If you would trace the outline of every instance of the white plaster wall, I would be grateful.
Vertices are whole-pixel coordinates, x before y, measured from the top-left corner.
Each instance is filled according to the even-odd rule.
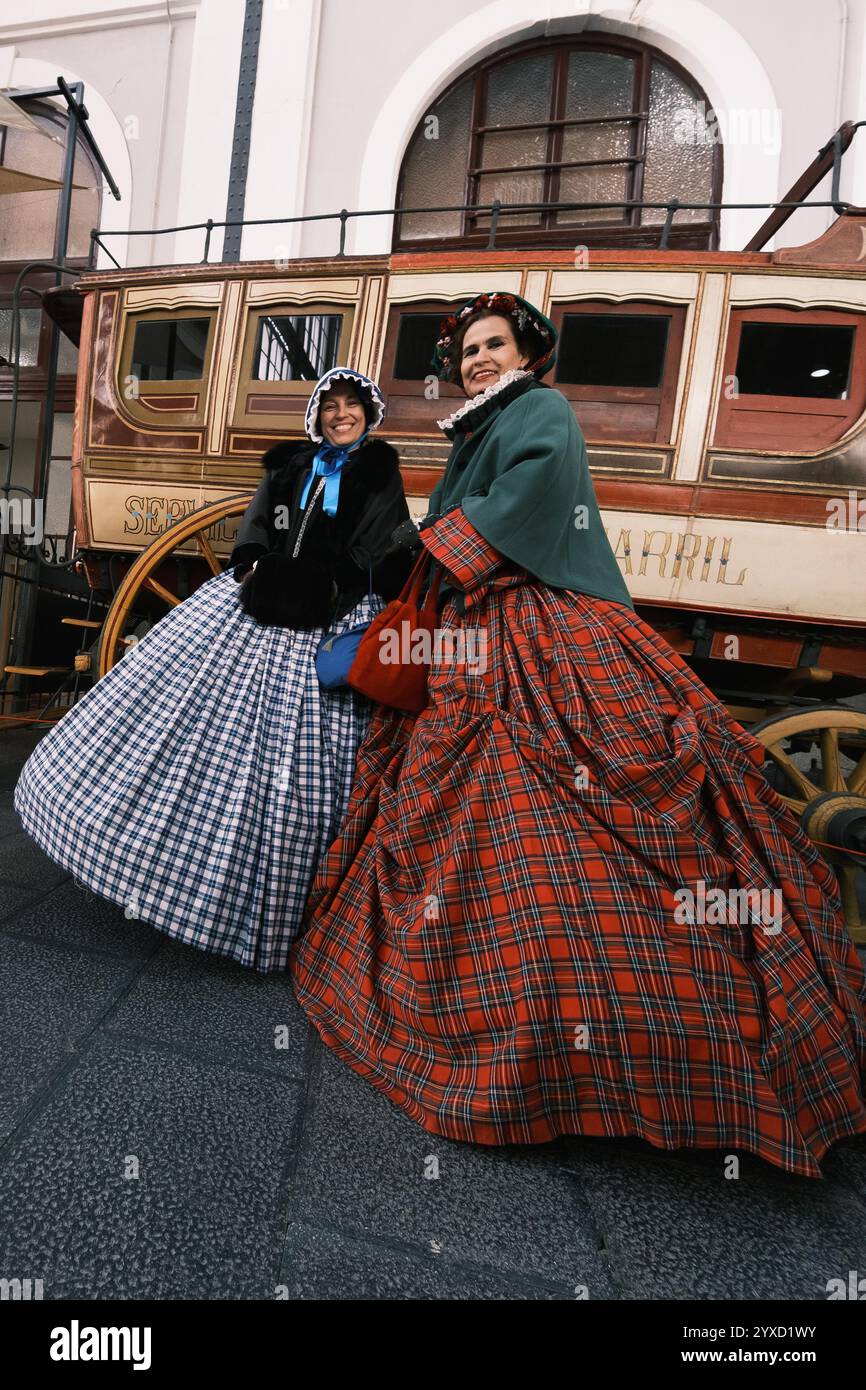
[[[0,68],[4,73],[4,84],[19,89],[52,85],[59,74],[68,82],[83,81],[90,128],[122,196],[118,202],[104,184],[100,227],[107,232],[105,242],[121,265],[147,264],[172,256],[171,238],[126,237],[130,227],[152,228],[165,215],[173,223],[177,210],[176,191],[178,182],[175,156],[186,119],[185,94],[188,88],[189,48],[197,5],[185,0],[176,19],[166,4],[29,5],[7,0],[0,26]],[[111,266],[111,259],[100,250],[97,265]],[[9,22],[12,11],[20,11],[18,22]],[[167,117],[176,125],[173,133],[168,127]]]
[[[176,225],[225,219],[232,150],[245,4],[243,0],[199,0],[193,42],[185,125],[172,131],[182,157]],[[200,262],[204,253],[204,233],[197,231],[177,234],[174,259],[177,263]],[[214,229],[208,259],[214,263],[222,257],[223,229]],[[266,6],[276,1],[265,0]]]
[[[306,208],[306,190],[323,4],[328,0],[283,0],[282,4],[266,0],[263,13],[244,215],[246,219],[302,216]],[[245,228],[240,252],[243,260],[290,258],[299,255],[303,242],[303,228],[299,223]]]
[[[245,210],[248,219],[388,207],[394,203],[400,164],[414,126],[445,86],[480,59],[529,38],[594,29],[646,40],[684,65],[720,113],[755,111],[781,114],[781,147],[742,138],[725,142],[725,201],[762,202],[782,195],[842,119],[866,116],[866,0],[436,0],[265,0]],[[245,0],[5,0],[0,16],[0,78],[16,86],[40,85],[58,74],[84,80],[92,127],[124,196],[121,203],[105,197],[101,225],[114,231],[225,218]],[[333,254],[337,245],[337,223],[246,229],[241,246],[244,259]],[[198,262],[204,253],[202,231],[110,243],[121,264]],[[389,216],[350,223],[348,251],[387,252],[392,240]],[[842,196],[866,204],[866,130],[845,159]],[[767,214],[759,210],[723,214],[722,246],[740,249]],[[795,244],[821,234],[832,212],[799,213],[777,237],[777,244]],[[210,259],[221,257],[222,231],[213,232]],[[827,181],[812,197],[826,196]]]
[[[91,128],[122,195],[120,203],[104,191],[101,227],[113,232],[181,225],[225,218],[245,0],[111,0],[25,4],[20,0],[6,0],[0,18],[0,71],[5,72],[5,84],[19,88],[51,84],[59,72],[69,81],[83,80]],[[120,265],[199,262],[204,253],[204,232],[198,231],[158,236],[105,238]],[[210,259],[219,261],[224,233],[218,228],[212,235]],[[110,259],[100,252],[98,265],[111,265]]]
[[[741,112],[757,113],[749,128],[758,138],[737,138],[725,143],[725,201],[765,202],[781,196],[835,128],[840,66],[839,0],[649,0],[493,0],[485,5],[442,0],[435,6],[398,0],[376,0],[363,11],[376,36],[371,60],[360,55],[357,42],[358,10],[353,0],[324,0],[309,161],[307,212],[334,211],[341,206],[375,208],[393,204],[400,162],[415,124],[446,85],[481,58],[528,38],[593,29],[631,36],[653,44],[688,69],[723,116],[745,125]],[[842,76],[852,90],[841,116],[857,116],[861,97],[863,0],[847,0],[849,18]],[[723,213],[722,246],[740,249],[768,214],[762,210]],[[349,244],[357,251],[383,251],[391,244],[389,219],[377,218],[356,225]],[[778,237],[778,245],[809,240],[832,221],[832,212],[801,212]],[[308,254],[326,254],[334,246],[334,234],[319,227],[305,231],[304,248]],[[774,135],[776,119],[781,121],[781,148]]]

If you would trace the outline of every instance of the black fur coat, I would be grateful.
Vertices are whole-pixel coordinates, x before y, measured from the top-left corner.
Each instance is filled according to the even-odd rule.
[[[292,554],[304,513],[300,509],[300,495],[319,446],[281,441],[263,456],[264,476],[240,524],[230,562],[236,579],[242,580],[241,603],[247,613],[262,624],[301,629],[325,626],[350,611],[368,590],[369,568],[372,564],[373,591],[388,600],[398,595],[412,566],[412,552],[405,542],[395,544],[391,534],[409,518],[396,450],[381,439],[368,439],[343,465],[337,511],[333,518],[323,512],[323,493],[312,503],[319,479],[314,479],[307,508],[310,514],[297,557]]]

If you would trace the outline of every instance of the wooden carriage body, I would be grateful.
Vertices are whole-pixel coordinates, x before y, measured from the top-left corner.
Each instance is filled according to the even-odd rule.
[[[208,265],[89,273],[76,286],[84,298],[73,453],[73,499],[77,538],[95,586],[107,586],[98,562],[114,556],[113,577],[172,524],[203,506],[255,489],[262,454],[276,439],[301,439],[310,383],[275,361],[274,337],[263,349],[263,329],[286,321],[331,334],[330,354],[319,365],[348,364],[380,381],[389,403],[384,433],[399,450],[410,509],[420,518],[447,456],[448,443],[435,423],[461,400],[456,388],[438,384],[416,349],[438,318],[482,288],[517,291],[549,313],[573,348],[548,380],[567,395],[584,430],[599,503],[612,544],[637,607],[687,656],[724,661],[734,635],[742,689],[751,689],[746,668],[830,671],[837,691],[866,688],[866,642],[863,631],[866,566],[866,281],[862,269],[866,221],[847,215],[813,245],[777,253],[558,251],[427,252],[305,261]],[[834,396],[743,392],[737,374],[744,342],[758,327],[775,344],[771,326],[830,329],[847,353],[847,382]],[[197,336],[200,376],[141,380],[138,342],[169,332],[172,321]],[[612,385],[581,366],[596,333],[639,358],[642,343],[659,367]],[[208,528],[214,555],[226,559],[239,522],[235,514]],[[164,588],[177,593],[172,567],[197,554],[193,540],[176,549],[163,574]]]

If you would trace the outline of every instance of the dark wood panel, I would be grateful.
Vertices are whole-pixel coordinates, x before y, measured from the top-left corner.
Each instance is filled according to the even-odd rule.
[[[733,448],[753,448],[776,449],[783,452],[825,448],[830,445],[843,434],[848,426],[848,413],[845,409],[847,402],[830,402],[840,408],[830,412],[818,412],[813,408],[818,402],[802,400],[799,409],[775,405],[769,408],[742,408],[732,413],[726,431],[726,444]]]
[[[599,442],[615,440],[648,443],[656,442],[658,430],[660,409],[658,405],[625,401],[593,401],[581,400],[571,402],[576,417],[582,428],[588,442]]]

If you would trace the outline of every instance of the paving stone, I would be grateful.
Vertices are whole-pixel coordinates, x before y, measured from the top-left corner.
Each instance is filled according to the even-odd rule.
[[[492,1271],[453,1264],[431,1252],[426,1256],[352,1238],[340,1232],[324,1231],[296,1222],[289,1229],[280,1283],[284,1288],[284,1298],[299,1300],[563,1300],[577,1296],[554,1286],[506,1279]]]
[[[43,1278],[45,1299],[273,1299],[285,1231],[283,1192],[296,1138],[304,1090],[296,1083],[207,1064],[99,1035],[42,1110],[5,1148],[0,1163],[0,1265],[5,1277]],[[135,1159],[139,1177],[125,1177]]]
[[[11,800],[11,792],[4,792],[0,798],[0,838],[8,835],[22,833],[22,826],[20,818],[15,810]]]
[[[26,760],[44,735],[45,730],[36,733],[29,730],[9,730],[0,728],[0,792],[8,797],[11,805],[11,794]]]
[[[845,1182],[866,1206],[866,1137],[861,1136],[843,1141],[835,1145],[822,1160],[822,1169],[826,1177],[834,1182],[841,1181]]]
[[[32,906],[23,908],[0,924],[0,930],[74,948],[86,948],[122,957],[146,958],[160,948],[165,940],[163,935],[146,924],[127,919],[119,906],[77,885],[73,879],[61,882],[55,890]]]
[[[799,1178],[774,1169],[749,1155],[740,1155],[740,1178],[724,1178],[724,1154],[682,1150],[670,1155],[614,1141],[569,1139],[569,1161],[602,1231],[614,1272],[627,1298],[660,1299],[825,1299],[827,1281],[855,1268],[866,1272],[866,1206],[845,1182]]]
[[[0,838],[0,921],[10,913],[20,909],[68,877],[67,871],[51,861],[28,835],[22,832]]]
[[[52,1072],[67,1060],[117,994],[125,988],[134,969],[129,963],[61,950],[49,944],[0,934],[0,1048],[3,1058],[0,1094],[0,1138],[7,1136],[22,1113],[28,1109]]]
[[[315,1082],[315,1104],[307,1126],[297,1184],[295,1214],[304,1221],[332,1224],[349,1233],[404,1240],[433,1250],[433,1241],[449,1261],[469,1261],[511,1273],[537,1275],[568,1288],[589,1283],[601,1242],[587,1206],[569,1172],[554,1162],[546,1146],[489,1147],[456,1142],[428,1133],[324,1048],[320,1073]],[[424,1176],[438,1171],[438,1178]]]
[[[171,1044],[183,1050],[200,1052],[211,1058],[257,1066],[276,1073],[303,1079],[305,1075],[305,1052],[311,1029],[293,994],[287,974],[259,975],[237,963],[173,941],[161,935],[164,946],[139,975],[134,986],[105,1024],[111,1034],[127,1034]]]
[[[866,1274],[866,1140],[843,1140],[823,1159],[824,1181],[797,1179],[741,1154],[739,1179],[724,1179],[724,1153],[688,1150],[662,1154],[640,1141],[563,1139],[548,1145],[496,1149],[444,1140],[423,1130],[315,1041],[284,976],[261,977],[125,918],[121,909],[80,889],[21,832],[11,795],[22,764],[45,731],[0,732],[0,919],[0,1002],[0,1274],[44,1279],[46,1298],[272,1299],[282,1283],[291,1298],[572,1300],[583,1287],[592,1299],[825,1299],[828,1279]],[[139,1159],[139,1178],[123,1179],[126,1155]],[[286,1049],[274,1048],[274,1027],[286,1024]],[[308,1058],[315,1058],[303,1128]]]

